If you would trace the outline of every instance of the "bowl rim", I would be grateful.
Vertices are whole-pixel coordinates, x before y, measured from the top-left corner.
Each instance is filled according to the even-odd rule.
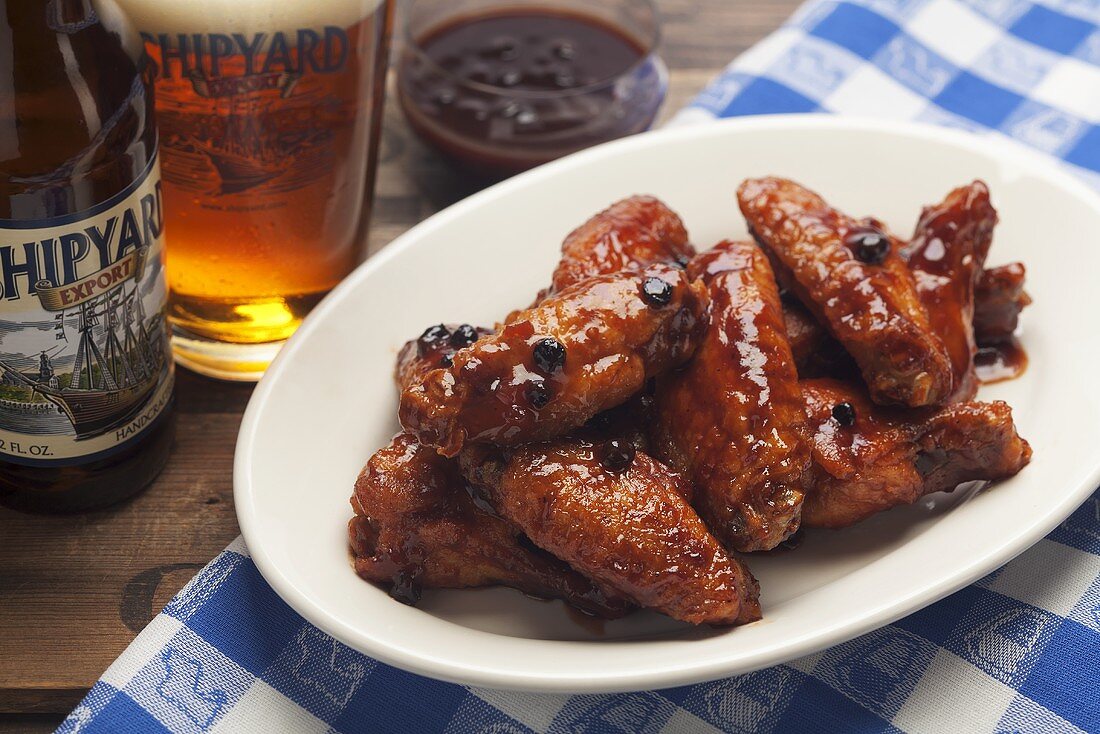
[[[706,124],[673,126],[598,145],[517,175],[452,204],[411,228],[364,262],[320,302],[280,352],[258,384],[243,415],[234,456],[234,503],[243,538],[259,571],[276,593],[306,621],[351,647],[385,663],[427,677],[470,686],[549,693],[607,693],[658,689],[724,678],[812,654],[891,623],[978,580],[1044,538],[1100,486],[1100,456],[1063,498],[1037,515],[1030,526],[943,573],[936,581],[868,609],[860,617],[836,622],[812,635],[795,635],[779,645],[740,656],[735,663],[721,659],[703,662],[679,662],[657,655],[645,669],[605,672],[589,669],[571,674],[554,674],[482,664],[468,664],[415,649],[401,648],[379,636],[341,621],[294,584],[260,542],[261,523],[253,506],[256,495],[250,462],[261,426],[261,412],[284,370],[312,332],[359,284],[419,239],[514,188],[534,185],[563,171],[608,156],[642,149],[657,143],[697,137],[719,139],[732,133],[781,130],[786,132],[861,131],[898,135],[922,142],[945,143],[1016,163],[1081,200],[1100,216],[1100,195],[1049,157],[1005,138],[986,137],[929,124],[821,114],[752,116],[719,120]],[[523,639],[523,644],[564,647],[586,643]],[[490,635],[470,628],[469,635]]]
[[[521,101],[560,99],[585,95],[611,87],[623,80],[635,75],[649,63],[663,64],[659,51],[663,37],[662,16],[653,0],[630,0],[644,5],[653,24],[646,38],[630,36],[645,46],[638,59],[620,71],[612,75],[583,85],[553,90],[519,89],[466,79],[441,66],[430,57],[412,30],[411,17],[419,0],[413,0],[408,6],[408,17],[404,20],[402,55],[410,55],[426,65],[436,74],[455,85],[487,95],[498,97],[511,97]],[[429,26],[421,35],[427,38],[450,21],[444,20]],[[397,65],[399,79],[404,76],[404,64],[399,61]],[[518,7],[504,4],[497,11]],[[478,12],[465,14],[469,17],[476,17]],[[456,17],[461,18],[464,14],[460,13]]]

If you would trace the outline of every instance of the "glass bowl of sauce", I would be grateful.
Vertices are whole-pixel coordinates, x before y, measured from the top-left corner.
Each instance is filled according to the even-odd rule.
[[[651,127],[667,91],[667,69],[655,51],[660,36],[656,9],[650,0],[608,0],[596,3],[574,0],[417,0],[409,6],[405,44],[398,66],[398,100],[413,130],[463,170],[493,177],[507,176],[595,144],[643,131]]]

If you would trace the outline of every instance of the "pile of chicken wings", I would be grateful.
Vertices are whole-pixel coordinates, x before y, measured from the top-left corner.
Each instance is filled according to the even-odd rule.
[[[356,572],[413,605],[423,589],[506,585],[538,597],[559,598],[592,615],[615,618],[641,606],[693,624],[736,625],[760,619],[759,587],[740,554],[774,549],[803,527],[841,528],[967,481],[1010,478],[1029,462],[1031,451],[1004,402],[977,402],[976,354],[1012,340],[1020,311],[1028,304],[1022,264],[984,269],[997,218],[986,185],[976,180],[922,211],[911,239],[898,239],[878,219],[849,217],[790,179],[760,178],[743,181],[736,197],[754,241],[725,241],[697,254],[679,217],[655,197],[637,196],[615,203],[568,235],[550,284],[529,308],[512,312],[494,329],[439,323],[403,346],[395,371],[403,432],[372,456],[356,482],[349,533]]]

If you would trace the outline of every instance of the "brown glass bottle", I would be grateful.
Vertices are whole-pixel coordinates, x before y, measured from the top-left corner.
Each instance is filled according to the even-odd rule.
[[[108,505],[141,491],[160,472],[168,457],[174,434],[173,370],[164,317],[166,295],[156,131],[153,118],[152,75],[146,68],[141,42],[111,0],[0,0],[0,503],[23,510],[69,512]]]

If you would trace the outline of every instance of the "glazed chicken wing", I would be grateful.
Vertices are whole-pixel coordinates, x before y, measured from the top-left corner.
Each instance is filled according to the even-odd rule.
[[[559,292],[593,276],[627,270],[639,270],[654,263],[685,264],[695,253],[680,217],[658,199],[651,196],[633,196],[615,203],[591,218],[567,236],[562,244],[562,257],[553,275],[550,293]]]
[[[912,412],[881,407],[871,402],[862,386],[829,379],[802,381],[802,388],[812,429],[815,479],[803,505],[803,527],[846,527],[897,505],[910,504],[930,493],[953,489],[961,483],[974,480],[995,480],[1013,476],[1029,462],[1032,449],[1017,433],[1010,407],[1002,402],[960,402],[941,409]]]
[[[788,180],[776,178],[747,179],[738,189],[739,204],[755,236],[782,266],[793,291],[856,360],[876,402],[920,406],[939,404],[951,393],[951,365],[943,343],[932,330],[908,270],[887,233],[852,219],[830,207],[820,196]]]
[[[431,448],[416,443],[410,434],[400,434],[392,446],[377,453],[360,480],[359,504],[400,493],[409,509],[390,522],[387,548],[404,548],[412,538],[417,547],[430,549],[434,573],[420,573],[419,583],[430,586],[502,583],[540,596],[559,596],[591,613],[606,617],[623,612],[626,596],[599,578],[578,585],[575,572],[552,553],[558,549],[542,545],[541,525],[533,525],[534,538],[524,534],[517,518],[499,519],[493,506],[503,506],[498,496],[484,489],[498,482],[504,455],[488,448],[470,446],[460,455],[473,482],[463,485],[458,476],[458,460],[442,457]],[[670,501],[680,505],[690,501],[690,485],[640,452],[646,441],[638,426],[646,403],[640,400],[604,411],[579,430],[593,447],[598,444],[618,452],[619,460],[637,454],[648,472],[631,471],[626,484],[614,485],[623,492],[635,492],[640,496],[674,494]],[[446,356],[454,357],[457,346],[447,334],[464,333],[462,327],[432,327],[402,348],[396,372],[399,390]],[[524,448],[529,462],[542,465],[568,456],[549,445],[536,443]],[[377,552],[357,565],[384,577],[392,564],[380,563]],[[568,438],[560,442],[575,447],[586,439]],[[352,533],[361,532],[363,518],[353,522]],[[621,506],[611,503],[600,512],[621,510]],[[581,515],[576,528],[591,520],[591,515]],[[615,496],[620,505],[629,499],[624,495]],[[532,573],[532,561],[536,571],[549,571],[551,575]],[[378,463],[387,471],[370,470]],[[557,516],[560,523],[567,522],[565,514]],[[639,531],[631,527],[629,538]],[[408,453],[395,458],[402,448]],[[449,490],[437,489],[449,483]]]
[[[851,357],[844,349],[804,306],[798,300],[785,295],[781,300],[786,333],[798,374],[802,378],[829,376],[845,376],[858,375],[859,371]]]
[[[409,604],[418,600],[421,588],[453,588],[502,584],[536,596],[561,598],[587,612],[605,617],[621,616],[629,605],[619,594],[607,595],[559,560],[530,543],[521,532],[497,516],[483,495],[471,489],[462,478],[457,461],[442,457],[430,447],[420,445],[412,434],[402,433],[372,456],[356,483],[352,503],[355,513],[348,530],[357,573],[366,579],[388,585],[394,597]],[[418,339],[408,341],[399,353],[394,375],[399,393],[489,331],[478,326],[441,324],[427,328]]]
[[[728,547],[742,552],[771,549],[797,530],[804,493],[802,484],[810,462],[806,420],[793,357],[787,340],[778,291],[766,255],[752,242],[724,242],[696,257],[687,268],[690,276],[700,278],[707,286],[711,304],[710,324],[691,362],[658,380],[654,440],[656,455],[696,483],[695,505],[711,530]]]
[[[987,268],[981,274],[976,285],[973,321],[974,340],[979,347],[990,347],[1011,341],[1018,326],[1020,313],[1031,304],[1031,298],[1024,289],[1026,269],[1022,263],[1013,263]],[[840,345],[798,301],[783,297],[783,308],[788,337],[800,376],[804,378],[809,377],[847,375],[851,370],[851,359]]]
[[[666,265],[652,265],[639,272],[623,272],[593,277],[545,300],[536,307],[513,314],[497,332],[454,354],[451,367],[432,370],[418,383],[407,388],[401,396],[400,417],[403,426],[446,456],[455,456],[469,440],[508,446],[562,435],[606,409],[621,404],[641,389],[647,380],[689,359],[705,326],[707,299],[703,285],[690,283],[683,271]]]
[[[801,372],[801,365],[809,363],[813,356],[826,344],[831,341],[831,337],[809,312],[797,300],[781,300],[781,306],[783,314],[785,330],[792,355]]]
[[[412,385],[420,383],[428,373],[435,369],[449,367],[452,363],[455,352],[473,344],[479,337],[492,333],[492,330],[467,324],[438,324],[428,327],[417,339],[406,342],[399,352],[394,373],[394,377],[399,392]]]
[[[1031,299],[1024,289],[1026,270],[1022,263],[1012,263],[985,270],[978,282],[975,297],[974,329],[976,342],[982,346],[1000,343],[1011,339],[1017,328],[1020,312],[1031,303]]]
[[[588,580],[557,559],[532,547],[512,525],[479,509],[489,507],[482,499],[468,496],[456,462],[440,457],[432,448],[419,445],[414,437],[404,432],[372,456],[356,482],[352,503],[356,514],[348,527],[356,572],[365,579],[389,585],[391,595],[407,604],[417,602],[421,588],[458,588],[503,584],[537,597],[560,598],[590,614],[606,617],[622,616],[629,604],[620,596],[608,596]]]
[[[974,369],[974,356],[977,350],[973,330],[975,289],[983,273],[983,266],[990,247],[997,214],[991,203],[988,189],[982,181],[976,181],[951,191],[942,203],[924,208],[917,224],[914,235],[904,253],[915,281],[918,293],[928,313],[932,329],[946,346],[952,369],[952,400],[969,400],[977,392],[978,382]]]
[[[684,479],[624,442],[596,442],[586,438],[570,437],[503,450],[471,445],[460,457],[467,478],[487,491],[494,506],[537,545],[565,561],[602,587],[621,593],[636,604],[694,624],[741,624],[759,619],[758,586],[748,570],[725,552],[685,499]]]

